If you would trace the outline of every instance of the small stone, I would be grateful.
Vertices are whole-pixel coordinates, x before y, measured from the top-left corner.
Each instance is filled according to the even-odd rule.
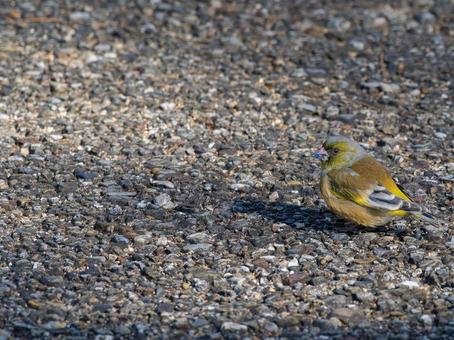
[[[24,158],[21,156],[17,155],[13,155],[13,156],[8,157],[8,160],[14,162],[24,162]]]
[[[209,325],[209,322],[204,318],[198,318],[192,322],[192,327],[197,328],[203,327],[204,326]]]
[[[329,19],[328,24],[328,28],[334,29],[336,31],[340,32],[344,32],[350,29],[351,25],[350,21],[347,20],[347,19],[340,17],[333,17]]]
[[[425,224],[422,228],[426,234],[426,237],[431,240],[439,240],[443,239],[445,230],[446,229],[440,226],[436,226],[429,224]]]
[[[411,290],[420,287],[420,283],[419,283],[415,281],[411,281],[407,280],[408,281],[404,281],[400,282],[399,286],[401,287],[405,287]]]
[[[261,259],[265,260],[269,262],[275,262],[276,256],[272,255],[263,255],[265,256],[261,256]]]
[[[251,188],[250,187],[248,184],[238,183],[234,183],[229,186],[230,188],[231,189],[235,191],[246,191]]]
[[[304,110],[309,112],[314,113],[318,112],[317,107],[311,104],[305,103],[304,103],[299,107]]]
[[[63,321],[49,321],[43,325],[44,328],[53,330],[65,328],[67,325],[67,323]]]
[[[176,106],[175,103],[171,102],[165,102],[160,104],[160,108],[163,110],[168,111],[174,110]]]
[[[436,16],[432,13],[428,11],[424,11],[415,15],[415,18],[419,23],[424,24],[432,23],[436,22]]]
[[[420,318],[423,323],[426,329],[427,328],[431,328],[433,324],[433,318],[429,315],[425,314],[420,317],[422,318]]]
[[[143,235],[139,235],[135,237],[134,238],[134,243],[139,244],[141,245],[150,243],[154,239],[152,234],[147,234]]]
[[[118,244],[125,245],[129,244],[129,239],[122,235],[115,235],[112,239],[113,242]]]
[[[341,308],[337,308],[332,311],[332,316],[335,317],[343,322],[347,324],[356,323],[360,318],[361,320],[363,316],[354,308],[339,307]]]
[[[356,119],[356,115],[355,114],[351,114],[343,113],[341,114],[339,114],[336,120],[340,121],[344,123],[352,125],[355,123]]]
[[[156,32],[156,27],[151,23],[147,23],[141,27],[141,32],[145,34],[151,34]]]
[[[8,188],[9,187],[7,181],[3,180],[0,179],[0,190],[3,190]]]
[[[329,119],[339,115],[340,111],[339,107],[335,106],[328,106],[325,111],[326,117]]]
[[[91,18],[91,14],[87,12],[75,11],[77,12],[74,12],[70,13],[69,18],[71,21],[75,21],[76,22],[88,20]]]
[[[241,324],[233,322],[224,322],[221,326],[221,330],[225,331],[242,332],[246,332],[248,328],[246,325]]]
[[[365,42],[360,40],[358,40],[354,39],[350,41],[350,46],[354,49],[358,51],[360,51],[364,50],[365,46]]]
[[[168,181],[163,181],[155,180],[157,181],[152,181],[152,185],[157,186],[158,186],[170,189],[174,189],[175,187],[175,186],[172,182]]]
[[[329,318],[328,322],[336,328],[344,326],[343,325],[343,324],[339,319],[335,317],[330,317],[332,318]]]
[[[279,331],[279,327],[273,322],[266,322],[264,326],[263,327],[264,331],[269,335],[276,335]]]
[[[331,306],[342,306],[346,304],[347,300],[346,296],[342,295],[331,295],[324,299],[325,304]],[[338,310],[341,311],[341,309]]]
[[[170,195],[166,193],[163,193],[154,198],[154,204],[159,207],[161,207],[167,209],[171,209],[175,207],[175,204],[173,203]]]
[[[288,267],[298,267],[300,266],[299,262],[297,258],[294,258],[288,262]]]
[[[66,194],[75,193],[77,190],[79,186],[78,182],[76,181],[72,181],[70,182],[66,182],[60,183],[56,185],[56,191],[61,194]]]
[[[43,303],[35,299],[31,299],[27,300],[27,306],[34,309],[41,309],[43,307]]]
[[[155,244],[158,246],[166,246],[169,242],[167,238],[167,237],[162,236],[158,238]]]
[[[90,259],[93,262],[101,263],[105,263],[107,260],[105,256],[91,256]]]
[[[359,301],[361,302],[365,302],[369,303],[374,301],[375,300],[375,296],[371,292],[365,291],[358,291],[354,293],[353,292],[353,297]]]
[[[303,78],[307,77],[307,75],[306,71],[302,68],[299,68],[295,70],[292,74],[293,77],[298,78]]]
[[[160,303],[156,309],[156,312],[159,314],[166,313],[170,313],[174,311],[174,306],[172,304],[168,303]]]
[[[93,53],[88,53],[85,59],[85,62],[88,64],[92,64],[98,62],[103,59],[101,57]]]
[[[210,239],[210,236],[207,234],[203,232],[198,232],[200,233],[195,233],[187,236],[187,239],[192,243],[209,243]]]
[[[269,262],[263,259],[256,259],[258,260],[254,260],[253,264],[258,267],[266,269],[268,269],[270,266]]]
[[[120,335],[123,336],[129,335],[131,332],[130,328],[124,325],[118,325],[120,326],[116,326],[114,330],[115,333]]]
[[[75,169],[74,172],[75,177],[81,179],[86,180],[90,180],[95,178],[96,176],[97,178],[97,173],[93,172],[86,171],[79,169]]]
[[[313,326],[318,328],[323,332],[331,331],[337,327],[338,326],[336,326],[328,320],[320,318],[318,318],[313,322]],[[334,319],[334,317],[329,318],[332,319]],[[338,320],[337,317],[336,319]]]
[[[400,92],[400,87],[398,84],[378,82],[379,81],[370,81],[368,82],[363,82],[361,83],[361,87],[371,90],[380,90],[386,93],[395,93]]]
[[[398,84],[394,84],[390,83],[390,84],[385,83],[381,83],[380,88],[381,86],[382,91],[386,93],[396,93],[400,92],[400,87]]]
[[[45,285],[55,287],[60,287],[62,286],[64,282],[63,278],[59,276],[47,275],[40,278],[40,282]]]
[[[4,329],[0,329],[0,340],[5,340],[13,338],[11,337],[11,333]]]
[[[207,251],[211,249],[212,248],[212,244],[206,243],[200,243],[196,244],[189,244],[183,247],[185,248],[182,248],[186,251],[194,251],[192,252],[201,251]]]
[[[270,194],[268,198],[270,202],[274,202],[278,200],[279,198],[279,193],[275,191],[276,192],[272,192],[274,193]]]
[[[97,334],[94,338],[94,340],[114,340],[114,336],[109,334]],[[103,329],[102,332],[105,332]]]
[[[287,277],[287,281],[288,285],[292,286],[297,283],[301,282],[303,283],[307,281],[307,275],[306,275],[302,273],[292,273]]]
[[[141,200],[143,201],[138,202],[136,206],[138,210],[139,209],[145,209],[151,205],[151,202],[145,200]]]

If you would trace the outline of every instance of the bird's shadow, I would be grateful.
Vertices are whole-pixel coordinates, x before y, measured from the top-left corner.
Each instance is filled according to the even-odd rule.
[[[242,198],[234,201],[232,208],[232,212],[236,213],[257,214],[274,223],[283,223],[297,229],[308,229],[332,231],[353,234],[364,232],[377,232],[386,231],[387,227],[370,228],[366,228],[356,225],[337,217],[326,209],[313,208],[286,203],[278,202],[265,202],[259,199],[253,198]]]

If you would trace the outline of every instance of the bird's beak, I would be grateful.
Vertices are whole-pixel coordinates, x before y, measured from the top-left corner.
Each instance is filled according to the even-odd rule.
[[[320,160],[324,161],[328,160],[328,154],[324,148],[322,146],[320,149],[316,151],[313,155],[316,159],[320,159]]]

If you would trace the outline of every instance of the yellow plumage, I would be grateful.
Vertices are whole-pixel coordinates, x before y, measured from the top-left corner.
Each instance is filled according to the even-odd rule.
[[[339,136],[332,136],[327,139],[322,148],[316,153],[316,157],[322,159],[322,173],[320,183],[321,193],[329,208],[335,213],[358,224],[371,227],[385,224],[395,217],[404,217],[410,215],[434,221],[433,217],[427,213],[423,213],[421,207],[415,203],[411,199],[396,183],[385,168],[365,151],[360,145],[345,137]]]

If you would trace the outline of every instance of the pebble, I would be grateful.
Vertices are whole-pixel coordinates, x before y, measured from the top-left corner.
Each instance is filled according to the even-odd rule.
[[[245,191],[249,189],[251,187],[247,184],[239,183],[234,183],[229,186],[230,188],[231,189],[235,191]]]
[[[163,110],[168,111],[174,110],[176,107],[175,103],[169,102],[165,102],[160,104],[160,108]]]
[[[192,322],[192,327],[196,328],[203,327],[210,324],[209,323],[205,318],[198,318]]]
[[[187,236],[187,238],[190,242],[195,243],[209,243],[210,239],[211,240],[210,236],[206,233],[202,232],[198,232]]]
[[[366,45],[364,41],[354,39],[350,41],[350,45],[356,50],[360,51],[364,50],[365,46]]]
[[[126,245],[129,244],[129,239],[122,235],[115,235],[112,240],[114,243]]]
[[[170,195],[166,193],[161,193],[163,194],[160,194],[154,198],[154,204],[159,207],[161,207],[167,209],[171,209],[175,207],[175,205],[172,201],[172,199]]]
[[[164,246],[168,245],[169,241],[167,238],[167,237],[162,236],[157,239],[155,244],[158,246]]]
[[[436,18],[434,14],[428,11],[422,11],[424,12],[420,12],[415,15],[415,19],[420,23],[424,24],[429,23],[434,23],[436,20]]]
[[[274,322],[266,322],[264,326],[264,330],[267,334],[272,335],[274,335],[278,334],[279,330],[278,324],[277,326]]]
[[[299,262],[297,258],[295,258],[291,259],[288,263],[288,267],[299,267]]]
[[[433,324],[433,320],[431,316],[426,314],[425,314],[421,316],[421,319],[423,323],[426,328],[431,328]]]
[[[134,238],[134,243],[144,245],[142,244],[147,244],[152,242],[153,240],[154,242],[154,236],[151,234],[147,234],[145,235],[139,235],[135,237]]]
[[[11,338],[11,333],[3,329],[0,329],[0,340],[6,340]]]
[[[340,32],[344,32],[350,29],[351,25],[350,21],[347,20],[347,19],[340,17],[333,17],[329,19],[328,23],[328,27]]]
[[[415,281],[403,281],[398,285],[401,287],[405,287],[411,290],[412,289],[419,288],[421,284]]]
[[[386,93],[390,93],[392,94],[400,92],[401,89],[399,85],[397,84],[380,82],[376,81],[372,81],[368,82],[362,82],[361,85],[364,88],[371,90],[377,89],[382,91]]]
[[[70,13],[69,17],[71,21],[76,21],[74,22],[89,20],[91,17],[90,13],[87,12],[78,11]]]
[[[311,104],[305,103],[304,102],[301,106],[301,110],[302,109],[309,112],[314,113],[316,113],[318,111],[317,107]]]
[[[325,111],[327,118],[332,118],[338,116],[340,112],[340,109],[336,106],[328,106]]]
[[[206,243],[197,243],[195,244],[188,244],[182,248],[186,251],[207,251],[211,249],[212,248],[212,244]]]
[[[359,311],[358,311],[354,308],[349,308],[339,307],[341,308],[337,308],[332,311],[332,316],[338,319],[347,324],[349,324],[353,322],[355,322],[360,318],[362,318],[362,316]]]
[[[170,189],[174,189],[175,187],[175,186],[172,182],[168,181],[152,181],[152,183],[153,185],[162,187]]]
[[[0,190],[3,190],[8,188],[9,187],[7,182],[4,180],[0,180]]]
[[[224,331],[243,332],[247,331],[248,327],[245,325],[233,322],[224,322],[223,324],[222,322],[221,329]]]
[[[401,89],[399,85],[398,84],[386,83],[381,83],[380,86],[383,92],[388,93],[396,93],[400,92]]]
[[[79,179],[88,180],[89,180],[93,179],[97,177],[97,173],[94,172],[84,171],[80,169],[75,169],[74,172],[75,177]]]

